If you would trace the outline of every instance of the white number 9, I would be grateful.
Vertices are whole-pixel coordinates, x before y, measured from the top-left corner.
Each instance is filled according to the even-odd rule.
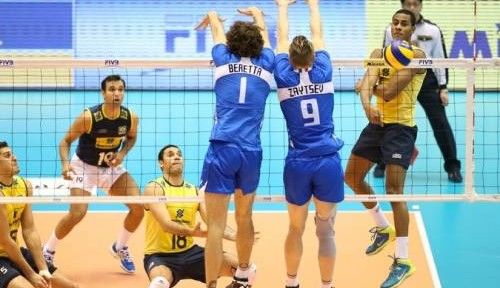
[[[314,120],[312,122],[304,123],[304,127],[318,125],[320,124],[319,109],[319,107],[317,101],[317,99],[313,98],[309,99],[301,100],[301,107],[302,115],[304,119],[310,119]]]

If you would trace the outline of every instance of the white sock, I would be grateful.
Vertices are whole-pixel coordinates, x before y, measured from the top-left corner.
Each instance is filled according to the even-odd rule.
[[[170,287],[170,283],[165,277],[161,276],[157,276],[151,280],[150,285],[149,284],[148,288],[168,288]]]
[[[407,259],[408,257],[408,245],[409,241],[408,237],[396,237],[396,242],[395,257],[398,258]]]
[[[383,212],[381,208],[377,202],[376,206],[368,210],[370,214],[373,218],[374,219],[377,226],[383,228],[384,228],[390,225]]]
[[[293,277],[291,277],[291,276],[287,274],[287,278],[286,281],[285,286],[291,287],[295,287],[299,285],[299,283],[297,275],[296,275]]]
[[[45,244],[43,248],[52,252],[54,252],[58,243],[60,239],[58,239],[55,235],[55,231],[53,231],[47,242]]]
[[[242,268],[238,265],[237,269],[234,276],[238,278],[248,279],[249,274],[251,265],[245,268]]]
[[[127,246],[127,243],[129,239],[133,233],[128,231],[124,228],[121,228],[123,229],[119,232],[115,247],[118,251],[119,250]]]
[[[331,282],[327,283],[326,284],[324,283],[321,284],[320,288],[332,288],[333,287]]]
[[[253,285],[256,277],[257,269],[257,268],[255,264],[251,264],[248,270],[248,281],[249,285]]]

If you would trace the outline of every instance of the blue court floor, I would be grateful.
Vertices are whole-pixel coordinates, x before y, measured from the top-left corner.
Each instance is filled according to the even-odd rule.
[[[498,287],[500,260],[500,203],[440,202],[423,202],[419,203],[408,203],[410,207],[421,211],[442,287]],[[188,181],[198,183],[211,129],[214,97],[211,91],[128,91],[124,104],[137,113],[141,119],[139,137],[135,147],[127,158],[126,167],[141,186],[160,174],[155,160],[158,149],[170,143],[179,145],[183,149],[186,163],[185,176]],[[28,177],[58,177],[61,171],[56,147],[72,121],[84,108],[99,103],[102,99],[97,91],[4,91],[0,93],[0,138],[9,142],[17,156],[21,166],[22,174]],[[500,163],[498,127],[500,127],[498,92],[476,94],[475,115],[475,192],[482,194],[500,194]],[[437,194],[464,194],[464,184],[450,184],[443,171],[441,156],[430,127],[420,106],[417,113],[419,132],[417,142],[420,153],[415,165],[408,172],[405,193],[414,195]],[[286,154],[286,130],[275,95],[271,93],[262,130],[262,142],[264,154],[258,195],[279,195],[283,193],[282,180],[283,160]],[[357,96],[353,92],[339,91],[335,93],[335,105],[334,119],[337,135],[346,142],[341,152],[344,167],[353,144],[367,122]],[[450,106],[446,109],[456,138],[459,159],[463,160],[465,153],[465,95],[461,93],[450,93]],[[256,210],[276,210],[285,209],[285,204],[267,203],[257,203]],[[91,205],[92,210],[124,210],[123,205]],[[347,202],[340,205],[340,210],[361,210],[362,204]],[[375,179],[370,176],[368,180],[379,193],[383,193],[383,180]],[[35,205],[36,210],[57,210],[66,209],[63,205]],[[386,202],[385,210],[390,212],[390,207]]]

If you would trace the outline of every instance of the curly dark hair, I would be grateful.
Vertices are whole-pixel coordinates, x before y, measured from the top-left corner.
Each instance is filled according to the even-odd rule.
[[[302,67],[300,68],[311,66],[314,61],[314,51],[313,44],[304,36],[300,35],[295,37],[290,45],[289,49],[290,63],[295,67]]]
[[[260,28],[254,24],[248,22],[240,21],[236,21],[231,27],[229,31],[226,34],[227,41],[227,45],[230,51],[242,57],[258,57],[263,49],[264,41],[260,32]]]

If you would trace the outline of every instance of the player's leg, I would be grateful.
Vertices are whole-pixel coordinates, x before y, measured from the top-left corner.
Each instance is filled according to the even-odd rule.
[[[462,176],[460,172],[461,164],[457,157],[457,151],[455,138],[446,114],[445,108],[442,104],[438,90],[434,89],[425,89],[423,87],[417,98],[425,112],[431,126],[437,143],[444,159],[444,170],[448,173],[448,177],[451,182],[462,182]]]
[[[69,212],[61,218],[43,248],[43,253],[46,260],[51,263],[54,261],[54,257],[57,244],[62,239],[67,236],[70,232],[85,216],[88,208],[88,204],[83,204],[74,203],[70,205]],[[74,173],[73,178],[70,184],[70,195],[78,197],[96,195],[97,180],[99,172],[97,167],[92,165],[86,164],[75,155],[71,160],[71,164]]]
[[[235,217],[237,225],[236,241],[236,245],[238,256],[239,267],[245,269],[249,267],[251,255],[255,238],[255,234],[252,216],[252,210],[255,197],[255,192],[244,194],[241,189],[237,189],[234,195],[235,209]]]
[[[380,149],[380,140],[384,134],[384,129],[378,125],[368,124],[363,130],[351,152],[345,172],[345,182],[356,194],[369,195],[374,194],[374,192],[370,185],[365,181],[366,175],[373,165],[374,163],[383,162],[383,161]],[[373,202],[362,202],[366,209],[371,209],[373,208],[378,204]]]
[[[230,198],[230,194],[222,194],[209,192],[205,192],[205,202],[207,214],[207,228],[208,230],[205,249],[205,259],[206,279],[207,287],[214,288],[216,287],[217,280],[223,263],[223,248],[222,241],[227,221],[227,211]]]
[[[138,187],[135,181],[128,172],[122,174],[114,181],[109,190],[108,193],[113,196],[139,196],[140,192]],[[142,221],[144,214],[144,207],[140,204],[127,204],[129,211],[124,220],[123,226],[125,230],[129,232],[128,234],[134,233]],[[128,239],[128,237],[118,237],[117,248],[121,248],[125,246]],[[121,239],[119,238],[124,238],[126,239]]]
[[[332,155],[326,156],[319,160],[313,178],[313,199],[315,203],[316,211],[315,219],[316,233],[318,240],[318,260],[322,283],[321,287],[329,288],[333,287],[333,273],[335,265],[336,255],[335,232],[334,227],[336,212],[336,204],[344,200],[344,175],[339,154],[336,153]]]
[[[260,178],[260,170],[262,159],[262,151],[244,151],[239,149],[234,153],[239,153],[240,164],[236,172],[235,182],[236,186],[234,198],[235,206],[235,217],[237,226],[236,243],[238,258],[238,266],[234,276],[234,281],[229,287],[251,287],[253,283],[255,275],[255,267],[251,267],[251,255],[255,238],[255,234],[252,216],[252,212],[255,194]]]
[[[374,163],[367,159],[363,157],[359,156],[355,154],[351,154],[349,158],[345,172],[345,181],[348,186],[352,189],[355,194],[368,195],[375,194],[372,188],[365,180],[366,176],[369,170],[370,170]],[[377,203],[369,202],[362,202],[366,209],[370,209],[374,207]]]
[[[173,286],[174,278],[173,273],[171,269],[164,265],[158,265],[153,267],[153,268],[149,270],[148,274],[150,281],[148,288],[169,288]]]
[[[25,278],[23,276],[19,275],[20,276],[17,276],[11,280],[10,280],[6,286],[0,286],[0,287],[11,288],[33,288],[32,284]]]
[[[353,149],[345,171],[345,182],[356,194],[369,195],[373,195],[374,191],[371,187],[365,180],[366,175],[373,164],[372,162],[384,162],[380,145],[381,139],[383,139],[385,132],[384,128],[370,123],[363,131]],[[362,202],[367,209],[374,221],[376,226],[370,229],[373,241],[367,248],[365,252],[368,256],[378,253],[388,244],[394,229],[390,225],[378,203],[376,202]]]
[[[283,178],[288,210],[289,222],[287,236],[285,240],[284,246],[286,270],[286,276],[285,287],[299,287],[299,282],[298,271],[303,252],[303,244],[302,237],[305,229],[308,212],[308,208],[312,193],[311,187],[313,186],[312,177],[318,165],[316,161],[310,160],[290,159],[286,159],[285,164]]]
[[[395,125],[387,132],[386,137],[383,141],[383,148],[384,160],[387,164],[386,169],[386,194],[401,195],[403,194],[406,175],[406,170],[408,169],[413,151],[417,133],[417,127],[408,127],[400,125]],[[401,284],[402,281],[414,273],[415,267],[410,260],[408,256],[408,242],[409,214],[406,202],[391,202],[396,233],[396,244],[395,259],[390,274],[382,284],[382,287],[395,287]]]
[[[127,243],[133,233],[141,223],[144,213],[143,206],[139,204],[127,204],[129,211],[124,220],[124,223],[118,234],[117,239],[110,247],[110,251],[112,255],[120,260],[120,267],[127,273],[135,273],[135,265],[132,258],[129,253]],[[130,175],[130,174],[120,167],[116,167],[112,168],[108,168],[112,175],[101,175],[102,183],[99,185],[108,191],[109,195],[116,196],[139,196],[139,190],[135,181]]]
[[[56,227],[43,247],[43,255],[47,262],[53,263],[56,249],[58,242],[67,236],[72,230],[85,216],[87,212],[88,208],[88,204],[84,203],[72,203],[69,210],[67,214],[62,217],[57,224]],[[83,190],[79,188],[71,188],[70,191],[71,196],[89,196],[92,194],[90,192]]]
[[[238,264],[238,260],[236,256],[232,254],[225,252],[224,251],[223,260],[224,258],[223,263],[219,276],[234,276],[234,274],[237,268]]]
[[[287,275],[286,284],[287,287],[298,287],[298,270],[301,260],[303,252],[303,243],[302,238],[305,228],[308,212],[308,200],[305,204],[297,205],[291,203],[287,203],[289,219],[289,224],[287,236],[285,242],[284,249]]]
[[[53,288],[77,288],[80,286],[79,285],[70,280],[62,273],[58,270],[57,270],[52,273],[51,286]]]
[[[336,212],[336,207],[335,203],[321,201],[316,198],[313,198],[315,203],[316,209],[315,223],[316,227],[316,234],[319,243],[318,250],[318,260],[322,284],[322,287],[332,287],[334,267],[335,267],[336,253],[335,234],[334,227]]]
[[[72,203],[70,206],[69,212],[59,221],[55,229],[54,233],[57,239],[61,240],[68,235],[71,231],[85,216],[87,212],[88,208],[88,204],[83,204]],[[77,188],[71,188],[70,191],[71,196],[75,196],[79,197],[84,196],[90,196],[91,194],[90,192]]]

